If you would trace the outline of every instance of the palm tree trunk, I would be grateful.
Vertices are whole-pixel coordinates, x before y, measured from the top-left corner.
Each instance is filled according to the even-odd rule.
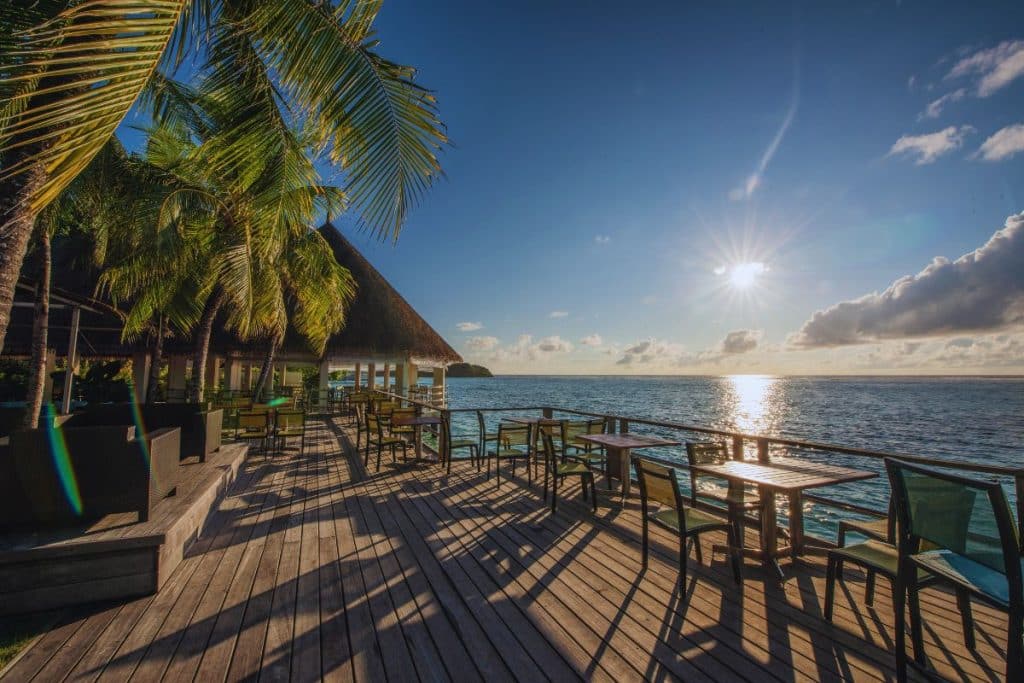
[[[45,225],[39,225],[39,233],[40,269],[33,325],[30,369],[24,426],[28,429],[35,429],[38,425],[38,421],[43,402],[46,383],[49,305],[51,270],[51,250],[49,228]]]
[[[279,336],[275,335],[271,338],[253,394],[255,400],[261,400],[264,392],[265,387],[272,375],[274,359],[280,343]]]
[[[0,184],[0,352],[2,352],[7,329],[9,325],[15,290],[36,220],[37,212],[31,208],[26,200],[46,179],[45,169],[40,165],[23,175]],[[25,150],[21,155],[14,155],[6,162],[14,164],[29,151]],[[34,146],[30,146],[33,152],[39,149]]]
[[[204,395],[204,381],[210,341],[216,316],[224,302],[224,295],[222,290],[218,288],[213,294],[207,304],[197,329],[196,346],[193,358],[192,381],[192,390],[193,400],[198,403],[203,401]]]
[[[151,363],[150,372],[145,400],[146,404],[151,404],[155,402],[158,394],[158,386],[162,362],[163,348],[163,344],[165,332],[165,320],[164,315],[160,312],[158,319],[157,333],[153,355]]]

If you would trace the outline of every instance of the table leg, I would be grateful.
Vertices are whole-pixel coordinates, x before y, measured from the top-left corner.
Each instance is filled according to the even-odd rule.
[[[631,482],[629,477],[630,459],[630,453],[629,449],[622,449],[606,447],[607,469],[609,474],[620,479],[620,490],[623,497],[629,495]]]
[[[416,425],[414,430],[415,444],[415,460],[422,460],[422,425]]]
[[[781,580],[784,576],[777,559],[778,547],[778,528],[777,509],[774,491],[763,487],[759,487],[759,492],[762,502],[762,512],[761,545],[765,567],[774,570]]]
[[[789,518],[790,548],[791,556],[795,561],[803,550],[803,521],[802,496],[800,491],[794,491],[789,494]]]

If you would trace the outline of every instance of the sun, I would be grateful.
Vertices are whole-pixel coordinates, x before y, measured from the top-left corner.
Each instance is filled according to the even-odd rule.
[[[751,289],[758,281],[761,275],[766,272],[767,268],[763,262],[746,262],[735,264],[728,269],[728,277],[730,286],[734,289],[742,291]]]

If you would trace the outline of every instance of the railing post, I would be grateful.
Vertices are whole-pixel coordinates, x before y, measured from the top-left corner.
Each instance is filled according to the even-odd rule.
[[[546,407],[542,409],[543,418],[548,419],[553,419],[553,411],[550,407]]]
[[[620,419],[619,422],[620,423],[619,428],[619,433],[625,434],[629,432],[629,421],[625,419]]]
[[[744,460],[745,451],[744,438],[739,435],[734,435],[733,438],[732,451],[733,449],[732,458],[735,460]]]
[[[451,459],[451,453],[448,448],[447,435],[450,430],[451,420],[451,412],[444,408],[440,412],[442,421],[448,425],[447,430],[444,424],[441,425],[437,437],[441,464],[445,464]]]
[[[770,462],[769,451],[769,440],[762,437],[757,439],[758,461],[766,464]]]

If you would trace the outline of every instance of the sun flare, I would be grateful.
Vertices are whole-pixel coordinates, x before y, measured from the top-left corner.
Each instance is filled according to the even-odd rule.
[[[756,284],[759,278],[767,269],[764,263],[760,262],[747,262],[736,264],[729,268],[728,273],[729,282],[731,287],[737,290],[748,290]]]

